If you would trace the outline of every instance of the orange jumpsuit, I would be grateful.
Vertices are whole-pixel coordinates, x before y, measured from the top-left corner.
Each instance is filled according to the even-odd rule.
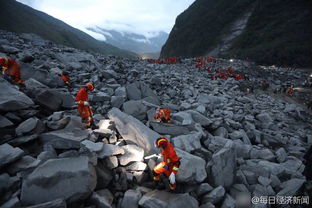
[[[63,74],[60,75],[60,76],[62,80],[63,80],[65,84],[69,85],[70,80],[69,77]]]
[[[288,88],[287,93],[289,96],[293,96],[294,94],[294,89],[292,88]]]
[[[161,153],[163,156],[163,158],[164,160],[156,166],[155,166],[154,170],[155,176],[154,175],[154,180],[159,180],[160,176],[160,174],[164,173],[168,178],[172,172],[173,173],[176,175],[179,169],[180,162],[180,158],[177,155],[173,146],[169,141],[166,146]],[[175,189],[176,187],[176,183],[172,184],[170,185],[172,185],[172,189]]]
[[[92,117],[92,109],[91,111],[90,106],[85,106],[84,103],[85,101],[88,102],[88,95],[87,91],[85,87],[82,87],[77,94],[76,99],[75,97],[75,102],[79,102],[78,107],[78,111],[81,117],[84,121],[88,127],[90,127],[93,120]]]
[[[0,66],[2,66],[2,73],[5,74],[7,73],[7,70],[9,70],[9,74],[13,80],[17,83],[23,83],[23,80],[21,78],[20,68],[20,64],[14,60],[13,59],[5,58],[0,58]]]
[[[171,114],[171,111],[169,109],[165,108],[161,108],[157,110],[154,117],[156,119],[160,119],[161,122],[166,123],[170,123],[172,122],[170,118]]]
[[[243,80],[244,78],[244,76],[240,74],[238,74],[234,76],[235,80]]]
[[[213,58],[209,56],[207,59],[208,64],[209,62],[213,62]]]

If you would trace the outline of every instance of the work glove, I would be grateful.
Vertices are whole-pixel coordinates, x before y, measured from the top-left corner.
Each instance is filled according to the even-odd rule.
[[[170,184],[175,184],[175,174],[172,172],[169,177]]]
[[[2,71],[3,76],[8,68],[3,66],[0,66]]]

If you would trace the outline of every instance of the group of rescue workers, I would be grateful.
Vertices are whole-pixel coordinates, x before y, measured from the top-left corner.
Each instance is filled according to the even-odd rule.
[[[169,181],[169,186],[170,190],[176,190],[176,175],[179,169],[180,163],[180,159],[177,155],[175,150],[171,142],[165,137],[159,137],[155,142],[155,147],[161,149],[161,154],[164,160],[154,167],[153,172],[153,179],[157,184],[160,179],[161,174],[165,174]],[[93,83],[89,82],[82,87],[78,92],[75,99],[75,103],[78,107],[78,111],[82,119],[87,127],[93,127],[95,126],[93,118],[93,114],[91,106],[89,102],[88,93],[89,93],[95,90]],[[6,58],[0,58],[0,69],[2,70],[2,74],[11,82],[16,84],[23,85],[24,81],[21,79],[20,64],[16,61],[12,59]],[[154,117],[155,120],[162,123],[174,123],[171,119],[171,113],[170,109],[166,108],[157,108]],[[226,70],[217,70],[214,79],[226,79],[229,77],[233,77],[238,80],[245,79],[247,78],[243,75],[238,75],[234,73],[231,67]],[[217,62],[218,60],[211,57],[205,59],[201,57],[201,58],[196,59],[197,64],[196,67],[206,67],[205,64],[207,62]],[[67,86],[70,86],[70,80],[67,72],[62,73],[58,74]],[[176,58],[171,58],[163,60],[163,63],[175,64],[177,60]],[[208,71],[212,69],[204,68]],[[149,62],[152,60],[148,60]]]
[[[156,182],[160,180],[161,174],[165,174],[169,179],[169,187],[172,191],[176,189],[176,183],[175,176],[179,168],[180,163],[180,159],[177,155],[173,146],[168,139],[164,137],[161,137],[155,140],[155,147],[160,148],[161,150],[161,154],[163,157],[163,161],[156,166],[153,170],[153,180]],[[91,106],[89,102],[88,93],[95,90],[93,83],[89,82],[79,90],[77,94],[75,99],[75,103],[78,107],[78,111],[82,119],[87,127],[94,127],[93,113]],[[8,58],[4,57],[5,58],[0,58],[0,68],[5,79],[14,84],[22,86],[24,85],[24,81],[21,78],[20,64],[13,59]],[[170,116],[171,113],[169,109],[163,108],[157,108],[154,118],[160,122],[167,123],[172,123]],[[70,86],[70,79],[67,72],[62,73],[58,74],[67,86]],[[177,61],[173,59],[168,60],[168,62],[173,63]]]
[[[165,64],[175,64],[179,61],[177,57],[168,57],[170,58],[160,59],[147,59],[147,62],[150,63]]]

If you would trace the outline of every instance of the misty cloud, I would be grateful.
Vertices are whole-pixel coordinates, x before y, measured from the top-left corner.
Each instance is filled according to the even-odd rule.
[[[17,0],[20,2],[28,5],[36,9],[46,13],[90,34],[90,35],[95,36],[95,34],[92,34],[85,28],[98,26],[109,30],[113,29],[121,31],[139,33],[149,35],[153,32],[161,31],[170,32],[170,31],[174,24],[176,16],[188,8],[188,6],[196,0],[115,0]],[[104,39],[106,38],[98,36],[97,39]]]

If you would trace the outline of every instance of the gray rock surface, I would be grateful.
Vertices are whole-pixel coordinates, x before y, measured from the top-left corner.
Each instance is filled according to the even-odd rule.
[[[199,132],[194,133],[185,135],[181,135],[173,138],[172,139],[174,146],[182,150],[190,153],[201,148],[201,145],[200,140],[202,136],[203,135]]]
[[[44,143],[53,145],[54,148],[61,149],[67,149],[80,148],[80,142],[89,138],[89,133],[87,130],[83,130],[75,129],[71,131],[69,131],[65,129],[64,129],[62,130],[53,131],[41,134],[39,138]]]
[[[193,197],[188,194],[174,194],[163,191],[154,190],[154,191],[149,192],[142,197],[139,202],[139,206],[146,208],[172,208],[185,207],[194,208],[198,207],[198,203]]]
[[[87,197],[94,189],[96,185],[96,176],[94,167],[90,163],[88,157],[79,157],[75,158],[54,159],[49,160],[34,170],[23,182],[21,193],[21,202],[25,205],[32,205],[47,202],[61,198],[65,199],[69,203],[77,201]]]
[[[17,90],[14,86],[10,84],[2,78],[0,78],[0,89],[2,89],[0,92],[0,110],[3,111],[14,111],[29,108],[30,106],[34,105],[34,102],[27,96],[23,93]]]
[[[234,147],[234,144],[231,142],[227,142],[224,148],[217,152],[212,156],[212,161],[211,172],[207,174],[211,176],[208,180],[211,180],[212,184],[216,186],[222,186],[226,188],[230,187],[234,181],[235,172],[236,166],[236,155]]]
[[[124,166],[132,162],[138,161],[138,162],[143,160],[144,154],[144,150],[141,148],[135,145],[125,145],[124,147],[123,145],[124,153],[124,154],[118,157],[120,164]]]
[[[27,134],[39,134],[43,132],[44,130],[44,126],[42,122],[42,121],[35,117],[31,118],[30,118],[20,124],[19,125],[15,130],[16,134],[19,136],[21,136]]]
[[[159,139],[160,135],[147,127],[142,123],[138,120],[133,117],[126,114],[120,111],[119,109],[113,108],[108,114],[109,118],[113,121],[115,122],[116,126],[117,129],[122,136],[126,141],[128,140],[133,142],[139,146],[144,149],[144,154],[146,155],[154,153],[158,151],[154,148],[154,142],[158,137]]]
[[[0,145],[0,166],[1,168],[19,159],[24,155],[24,151],[17,147],[15,148],[8,144],[2,144],[4,145]]]
[[[206,162],[201,158],[183,151],[176,148],[176,152],[179,157],[181,158],[180,163],[181,163],[177,174],[177,178],[176,178],[178,182],[193,184],[199,183],[205,180],[207,176],[207,173],[205,168]]]
[[[139,202],[142,196],[141,192],[137,190],[132,190],[130,189],[125,192],[125,193],[121,203],[121,208],[138,208]]]

